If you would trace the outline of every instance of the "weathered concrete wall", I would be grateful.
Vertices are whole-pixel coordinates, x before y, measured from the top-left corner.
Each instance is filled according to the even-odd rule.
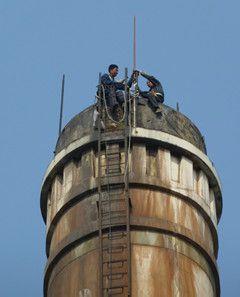
[[[136,126],[142,128],[160,131],[176,136],[189,142],[194,145],[202,151],[206,153],[206,148],[203,137],[198,129],[187,117],[166,105],[162,105],[163,112],[161,117],[157,116],[147,105],[137,105],[137,113]],[[97,136],[97,131],[93,129],[92,118],[93,120],[93,113],[94,105],[89,107],[77,115],[66,125],[61,134],[58,140],[55,150],[56,154],[58,153],[67,147],[73,142],[86,136],[90,136],[93,141]]]
[[[212,163],[200,149],[184,139],[157,130],[137,128],[132,133],[132,145],[130,155],[130,178],[131,216],[132,276],[132,297],[151,296],[179,296],[184,297],[191,296],[219,296],[220,292],[216,261],[218,249],[218,244],[216,227],[221,214],[221,193],[219,181]],[[68,143],[69,139],[65,136],[62,144],[58,143],[58,148],[64,147],[55,157],[48,169],[43,183],[41,199],[42,212],[47,224],[47,240],[46,249],[48,257],[45,276],[45,296],[49,297],[98,296],[98,211],[97,206],[98,196],[97,191],[98,161],[95,136],[86,134],[79,140],[76,132],[77,139]],[[123,184],[123,180],[119,179],[115,183]]]

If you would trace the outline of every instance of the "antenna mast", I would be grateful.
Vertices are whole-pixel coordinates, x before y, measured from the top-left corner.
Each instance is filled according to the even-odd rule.
[[[65,79],[65,74],[63,74],[62,82],[61,95],[61,101],[60,110],[59,125],[59,135],[61,134],[62,128],[62,123],[63,109],[64,95]]]
[[[133,71],[136,70],[136,16],[134,16],[134,24],[133,41]],[[134,88],[133,105],[133,126],[135,129],[136,125],[136,97],[137,89],[135,84]],[[136,77],[136,81],[137,83],[137,79]]]
[[[137,69],[136,68],[136,16],[134,16],[134,29],[133,44],[133,70]]]

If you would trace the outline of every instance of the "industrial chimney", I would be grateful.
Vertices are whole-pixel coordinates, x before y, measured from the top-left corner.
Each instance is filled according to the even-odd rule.
[[[135,123],[129,118],[115,128],[97,129],[93,128],[93,114],[95,106],[91,106],[74,117],[66,126],[59,137],[55,150],[55,156],[48,167],[43,181],[41,193],[41,210],[46,226],[46,252],[48,258],[45,271],[44,297],[100,297],[110,296],[153,297],[220,297],[220,287],[218,271],[216,262],[218,250],[217,225],[221,215],[222,207],[221,187],[218,176],[212,162],[207,155],[203,137],[195,125],[181,113],[163,104],[161,116],[157,116],[147,104],[136,105]]]

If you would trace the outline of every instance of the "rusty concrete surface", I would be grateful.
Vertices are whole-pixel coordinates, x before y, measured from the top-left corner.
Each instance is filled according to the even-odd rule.
[[[158,296],[169,297],[220,297],[220,284],[216,261],[218,252],[217,224],[221,214],[218,197],[221,197],[220,186],[216,187],[217,179],[212,182],[209,168],[199,166],[199,162],[189,154],[182,154],[180,150],[176,152],[171,146],[167,146],[161,141],[142,138],[141,140],[133,138],[129,157],[131,210],[130,214],[131,236],[131,261],[132,297]],[[58,141],[56,151],[60,151],[79,138],[90,135],[89,144],[71,155],[54,170],[50,172],[51,176],[44,185],[42,201],[46,222],[46,250],[48,258],[45,271],[44,297],[100,297],[99,287],[98,195],[97,190],[98,168],[98,157],[95,143],[90,139],[97,137],[90,124],[91,120],[92,106],[75,117],[66,127]],[[148,106],[138,105],[138,125],[152,131],[160,130],[188,141],[205,152],[205,144],[199,131],[186,117],[168,107],[164,107],[162,119],[155,118]],[[107,180],[121,188],[124,184],[123,178],[115,177]],[[121,231],[124,221],[117,217],[113,222],[114,228]],[[103,170],[103,186],[106,183]],[[126,296],[127,292],[123,292],[119,296]],[[120,159],[124,158],[120,149]],[[112,138],[116,137],[113,131]],[[122,270],[126,269],[123,263]]]

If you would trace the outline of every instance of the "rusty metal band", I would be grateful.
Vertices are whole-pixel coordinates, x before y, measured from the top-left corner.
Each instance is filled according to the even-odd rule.
[[[130,189],[143,188],[156,190],[173,195],[181,199],[190,203],[200,212],[208,224],[213,237],[215,255],[217,258],[218,248],[218,239],[217,232],[216,228],[211,219],[209,215],[203,207],[203,206],[198,203],[188,196],[160,185],[159,181],[154,184],[152,179],[152,184],[147,183],[147,179],[142,177],[137,177],[130,180]],[[49,252],[51,240],[55,227],[59,221],[62,216],[72,207],[77,203],[78,203],[84,199],[86,199],[92,195],[97,194],[97,187],[92,188],[85,191],[88,187],[88,183],[85,183],[85,188],[79,187],[73,188],[66,200],[66,202],[59,210],[55,215],[50,224],[49,228],[47,232],[46,241],[46,253],[49,257]],[[115,184],[118,180],[119,185],[123,185],[123,180],[115,179]]]
[[[190,231],[182,226],[173,223],[158,219],[156,219],[133,217],[131,220],[131,233],[137,230],[149,232],[156,232],[160,234],[166,234],[177,238],[189,244],[196,250],[200,253],[209,265],[214,277],[214,281],[210,280],[216,289],[216,295],[220,297],[220,284],[218,272],[216,262],[214,256],[210,254],[205,248],[202,242],[196,237],[194,241],[189,235]],[[50,278],[53,271],[60,259],[70,252],[75,247],[81,245],[85,241],[94,237],[98,235],[98,227],[97,223],[85,227],[84,229],[80,231],[78,230],[73,233],[60,242],[57,248],[54,252],[49,258],[46,265],[44,283],[44,296],[46,297],[48,289],[49,283]],[[187,257],[199,264],[202,268],[208,275],[211,280],[211,275],[198,263],[198,259],[189,254]],[[187,251],[182,251],[183,255]],[[97,243],[96,246],[97,249]]]

